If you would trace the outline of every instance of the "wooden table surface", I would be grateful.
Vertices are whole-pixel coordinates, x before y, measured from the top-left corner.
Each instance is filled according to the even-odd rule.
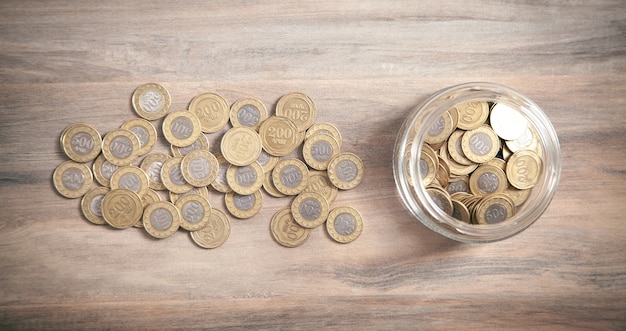
[[[543,329],[547,330],[626,329],[626,5],[625,1],[482,1],[469,4],[434,1],[284,1],[280,2],[228,1],[153,1],[141,3],[129,1],[1,1],[0,6],[0,319],[0,329],[109,329],[113,330],[202,329]],[[337,244],[319,227],[304,245],[290,250],[277,244],[270,235],[269,222],[274,212],[290,203],[264,194],[262,212],[247,221],[231,217],[232,233],[225,245],[211,251],[197,247],[184,230],[165,240],[153,240],[139,229],[116,230],[86,222],[81,213],[78,199],[65,199],[55,192],[51,179],[54,168],[66,159],[58,143],[62,129],[74,122],[89,122],[103,134],[135,116],[129,100],[134,89],[147,81],[163,84],[172,94],[172,109],[185,109],[192,97],[204,92],[218,92],[231,103],[242,97],[257,97],[272,111],[281,95],[295,90],[308,94],[318,106],[318,120],[338,126],[344,138],[343,150],[356,153],[365,161],[366,179],[354,190],[341,192],[333,206],[353,206],[364,216],[364,232],[354,243]],[[489,81],[507,85],[530,97],[543,108],[559,135],[563,158],[560,187],[547,211],[533,226],[513,238],[490,244],[460,244],[428,230],[405,210],[396,191],[392,173],[392,150],[399,127],[412,108],[441,88],[469,81]],[[225,211],[222,195],[211,194],[212,206]],[[220,135],[209,135],[215,152]],[[168,150],[162,138],[155,150]]]

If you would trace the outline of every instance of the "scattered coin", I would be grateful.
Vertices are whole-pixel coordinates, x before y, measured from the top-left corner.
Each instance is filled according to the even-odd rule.
[[[83,197],[81,201],[81,209],[83,214],[88,221],[94,224],[101,225],[106,223],[102,215],[102,202],[104,195],[110,191],[110,189],[106,187],[96,187],[87,192]]]
[[[168,114],[163,121],[162,128],[165,139],[173,145],[181,147],[188,146],[194,143],[199,137],[202,134],[199,119],[192,112],[184,111],[176,111]]]
[[[157,135],[156,130],[152,124],[148,121],[144,119],[136,118],[137,119],[128,120],[122,124],[121,128],[129,130],[135,134],[138,138],[140,143],[140,147],[138,155],[143,155],[147,154],[151,151],[157,140]]]
[[[140,143],[138,138],[132,131],[124,129],[114,129],[105,135],[102,142],[102,153],[107,160],[112,164],[119,166],[129,165],[138,157],[140,149]]]
[[[189,111],[195,115],[200,120],[202,133],[213,133],[222,129],[227,123],[229,119],[229,108],[225,99],[218,94],[210,93],[205,93],[195,97],[191,102],[189,106]]]
[[[140,117],[151,121],[159,119],[165,116],[168,111],[171,104],[171,100],[169,92],[161,85],[153,83],[148,83],[140,86],[135,90],[132,96],[132,104],[135,111]]]
[[[61,136],[61,145],[66,155],[72,160],[83,163],[93,160],[99,155],[101,150],[102,138],[96,129],[84,123],[77,123],[71,125],[64,130]]]
[[[195,231],[203,229],[209,222],[212,211],[211,205],[207,199],[200,195],[196,194],[190,194],[182,197],[176,201],[175,205],[180,212],[181,216],[180,223],[180,227],[188,231]]]
[[[291,206],[291,212],[295,221],[302,226],[308,228],[314,228],[319,226],[325,222],[328,216],[329,210],[329,205],[325,198],[321,194],[314,192],[306,192],[298,195],[294,200]]]
[[[92,165],[93,171],[93,175],[98,183],[103,186],[108,187],[110,186],[110,179],[113,173],[120,167],[111,163],[105,158],[103,154],[100,154],[96,159]]]
[[[216,248],[224,244],[230,235],[231,229],[230,222],[225,214],[219,210],[213,208],[207,224],[204,228],[195,231],[191,231],[190,235],[193,241],[200,247],[209,249]]]
[[[151,153],[144,158],[141,163],[140,168],[148,175],[149,181],[149,187],[155,190],[166,190],[166,188],[162,181],[161,174],[162,165],[173,157],[167,154],[159,153]]]
[[[227,131],[222,138],[221,143],[221,152],[225,159],[230,163],[237,166],[243,166],[248,165],[255,161],[260,155],[262,146],[261,142],[261,138],[257,132],[252,129],[245,127],[236,127]]]
[[[272,172],[272,179],[275,186],[278,191],[286,195],[296,195],[303,191],[308,186],[309,174],[307,166],[301,161],[294,158],[284,159],[279,161]]]
[[[286,197],[287,195],[284,194],[277,190],[274,184],[272,177],[272,172],[268,172],[264,174],[264,179],[263,186],[264,190],[271,196],[278,198]]]
[[[363,229],[363,224],[361,215],[354,209],[350,207],[339,207],[330,211],[326,225],[327,231],[332,239],[340,243],[348,243],[357,239],[360,235]]]
[[[244,195],[251,194],[258,190],[262,187],[264,180],[264,173],[262,168],[256,161],[246,166],[241,166],[230,165],[227,171],[227,182],[234,192]]]
[[[327,170],[330,181],[340,189],[345,190],[354,188],[360,184],[364,175],[364,167],[360,158],[352,153],[344,152],[335,156],[330,162]]]
[[[175,157],[170,159],[164,163],[161,169],[161,176],[162,182],[167,189],[172,192],[177,193],[184,193],[190,191],[193,187],[193,185],[189,184],[185,179],[182,173],[181,165],[182,163],[183,157]]]
[[[331,159],[341,151],[338,143],[332,136],[321,133],[312,136],[305,140],[303,147],[303,156],[307,164],[312,168],[318,170],[326,170]]]
[[[126,166],[118,168],[112,176],[110,182],[111,189],[114,190],[120,188],[126,189],[130,190],[134,192],[141,198],[145,195],[149,188],[148,176],[141,168],[134,166]]]
[[[251,128],[257,130],[262,122],[268,117],[268,113],[264,105],[259,100],[251,98],[238,99],[231,107],[230,114],[230,121],[233,127],[238,127],[242,126]]]
[[[200,134],[197,140],[190,145],[182,147],[176,146],[171,144],[171,148],[172,154],[175,157],[181,156],[185,156],[192,151],[197,150],[209,150],[209,143],[208,139],[205,134]]]
[[[262,204],[262,197],[261,193],[258,189],[257,191],[251,194],[245,195],[241,195],[237,193],[233,192],[227,193],[225,196],[225,203],[228,210],[232,215],[240,219],[245,219],[250,218],[255,215],[260,211]]]
[[[232,192],[232,188],[228,185],[227,178],[227,171],[230,165],[226,160],[221,153],[216,153],[214,154],[218,162],[219,167],[217,175],[215,179],[211,184],[212,187],[219,192],[223,193],[227,193]]]
[[[169,197],[171,202],[175,204],[181,198],[187,195],[199,195],[203,197],[208,200],[209,199],[209,195],[207,187],[193,187],[192,189],[186,192],[182,193],[175,193],[171,191],[169,191]]]
[[[260,154],[256,161],[257,162],[262,166],[264,173],[267,173],[271,171],[274,167],[278,161],[279,159],[278,157],[270,155],[266,151],[262,149]]]
[[[306,131],[305,140],[318,133],[325,134],[332,136],[338,144],[340,147],[342,143],[342,138],[341,134],[337,128],[333,125],[329,123],[325,123],[315,123]]]
[[[285,117],[293,121],[299,131],[304,131],[310,127],[315,121],[317,115],[317,111],[314,103],[308,96],[302,93],[289,93],[280,98],[276,106],[276,115],[279,116]]]
[[[102,201],[102,214],[105,221],[111,226],[118,229],[125,229],[131,227],[141,219],[143,212],[143,205],[139,196],[133,191],[125,189],[115,189],[106,193]]]
[[[218,174],[219,166],[217,158],[207,150],[195,150],[186,155],[182,160],[181,167],[182,174],[185,180],[190,184],[196,187],[208,186],[215,180]]]
[[[281,245],[285,247],[292,248],[299,246],[306,242],[310,235],[311,229],[305,228],[295,222],[289,206],[276,212],[272,218],[270,225],[270,231],[274,239]]]
[[[338,188],[331,183],[326,171],[317,171],[313,170],[309,172],[309,180],[308,185],[303,191],[303,193],[308,192],[313,192],[320,193],[325,198],[329,205],[333,203],[337,196],[338,192]]]
[[[65,161],[56,168],[53,174],[53,182],[56,189],[61,195],[67,198],[77,198],[82,196],[89,191],[93,181],[93,176],[90,170],[86,165],[72,161]]]
[[[176,206],[169,202],[165,201],[158,201],[146,207],[143,214],[143,222],[146,232],[154,238],[163,239],[172,236],[178,229],[180,225],[180,213]]]
[[[299,138],[300,140],[298,129],[295,123],[286,117],[271,116],[261,124],[259,131],[259,135],[261,139],[263,149],[271,155],[280,157],[291,153],[299,144]]]

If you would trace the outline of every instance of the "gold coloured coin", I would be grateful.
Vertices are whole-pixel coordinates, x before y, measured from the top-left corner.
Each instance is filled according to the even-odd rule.
[[[419,162],[418,166],[419,172],[419,176],[421,177],[423,185],[427,186],[431,184],[435,178],[437,172],[435,168],[435,162],[428,153],[421,153]]]
[[[528,129],[528,120],[519,111],[509,104],[503,103],[495,103],[491,109],[490,116],[490,124],[495,133],[501,138],[507,140],[516,140]]]
[[[212,212],[211,206],[208,200],[200,195],[196,194],[190,194],[184,196],[177,200],[175,204],[181,214],[180,227],[188,231],[196,231],[202,229],[209,223]]]
[[[182,175],[188,183],[196,187],[208,186],[214,181],[217,176],[219,168],[219,164],[217,158],[207,150],[195,150],[186,155],[182,160],[181,167]]]
[[[276,115],[279,116],[285,117],[293,121],[297,128],[301,132],[307,130],[315,121],[317,115],[317,111],[315,105],[310,97],[302,93],[288,93],[280,98],[276,106]]]
[[[327,231],[333,240],[340,243],[349,243],[357,239],[363,231],[363,223],[361,215],[354,209],[350,207],[339,207],[330,211],[326,224]]]
[[[77,198],[82,196],[90,190],[93,180],[93,176],[90,170],[86,165],[69,160],[62,163],[56,168],[53,174],[53,182],[56,189],[61,195],[67,198]]]
[[[106,193],[102,201],[102,215],[107,224],[118,229],[125,229],[131,227],[140,220],[143,213],[143,205],[140,197],[135,192],[125,189],[115,189]]]
[[[141,198],[145,195],[149,188],[149,182],[148,176],[141,168],[134,166],[124,166],[117,169],[112,176],[110,181],[111,189],[113,190],[121,188],[130,190],[134,192]]]
[[[149,187],[155,190],[166,190],[166,188],[162,181],[161,175],[161,171],[163,164],[172,158],[171,156],[163,153],[151,153],[144,158],[140,164],[140,168],[148,175],[149,181]]]
[[[429,196],[435,205],[446,214],[451,215],[453,211],[453,207],[450,195],[445,191],[440,188],[430,187],[426,189]]]
[[[273,156],[284,156],[292,152],[299,144],[299,132],[295,123],[286,117],[271,116],[260,125],[259,132],[263,149]]]
[[[177,207],[168,201],[158,201],[146,207],[143,214],[143,220],[144,228],[149,235],[155,238],[162,239],[172,236],[178,229],[180,225],[180,213]]]
[[[138,138],[132,131],[124,129],[114,129],[105,135],[102,142],[102,153],[107,160],[112,164],[119,166],[129,165],[138,157],[140,149],[140,143]]]
[[[488,125],[484,125],[471,131],[467,131],[463,134],[461,143],[463,152],[468,159],[476,163],[484,163],[494,158],[500,149],[500,140],[493,130]]]
[[[196,194],[201,196],[208,200],[209,199],[209,195],[207,187],[193,187],[191,190],[183,193],[174,193],[170,191],[169,192],[169,198],[171,202],[175,204],[180,198],[185,196],[187,195]]]
[[[451,200],[453,207],[453,211],[451,215],[454,218],[463,222],[470,223],[471,223],[471,218],[469,212],[467,208],[464,204],[457,200],[453,199],[451,199]]]
[[[114,165],[107,160],[102,153],[96,159],[92,165],[93,171],[93,175],[99,184],[106,187],[110,187],[110,179],[113,174],[119,167],[119,166]]]
[[[216,158],[218,161],[219,166],[218,173],[215,180],[211,184],[212,187],[219,192],[224,193],[228,193],[233,191],[228,184],[226,176],[227,171],[230,165],[222,155],[221,153],[215,153]]]
[[[296,223],[291,212],[290,207],[286,207],[276,212],[273,216],[270,223],[270,231],[276,242],[285,247],[292,248],[299,246],[306,242],[310,235],[311,229],[305,228]]]
[[[65,153],[71,160],[82,163],[94,160],[99,155],[101,150],[102,138],[96,129],[84,123],[76,123],[66,128],[61,135],[61,145]]]
[[[510,184],[519,189],[528,189],[533,187],[538,181],[543,169],[542,160],[535,152],[527,150],[521,150],[514,153],[508,160],[506,168],[506,175]]]
[[[451,195],[455,193],[460,192],[468,193],[470,192],[469,185],[469,178],[467,175],[463,176],[452,178],[449,180],[447,188],[446,186],[446,191]]]
[[[143,208],[144,208],[153,203],[159,201],[161,201],[161,198],[159,194],[155,191],[151,189],[148,189],[146,193],[142,198],[142,202]],[[133,227],[138,228],[143,228],[143,220],[142,218],[134,224],[133,223]]]
[[[497,157],[495,157],[495,158],[483,164],[484,165],[491,165],[500,168],[504,173],[506,170],[506,161]]]
[[[513,140],[506,140],[505,143],[511,152],[515,152],[519,150],[535,150],[537,145],[538,145],[538,141],[537,134],[534,128],[530,125],[528,125],[525,131],[517,139]]]
[[[340,147],[342,143],[342,137],[338,129],[334,125],[327,123],[321,122],[323,123],[315,123],[306,131],[305,140],[310,138],[310,137],[319,133],[329,135],[333,137]]]
[[[292,157],[291,159],[284,159],[279,161],[272,172],[272,179],[275,186],[278,191],[286,195],[296,195],[303,191],[308,186],[309,174],[307,166],[301,161]]]
[[[106,187],[97,187],[87,192],[83,197],[81,201],[81,209],[83,214],[88,221],[94,224],[101,225],[106,223],[102,215],[102,202],[104,195],[110,191],[110,189]]]
[[[195,97],[191,102],[189,106],[189,111],[195,115],[200,120],[202,133],[212,133],[221,130],[227,123],[229,119],[229,108],[225,99],[218,94],[210,93],[205,93]]]
[[[521,205],[522,204],[527,200],[530,195],[531,190],[529,189],[520,190],[511,185],[509,185],[502,193],[510,198],[513,202],[516,207]]]
[[[251,194],[258,190],[262,187],[264,180],[264,173],[262,168],[256,161],[246,166],[241,166],[230,165],[227,171],[227,182],[234,192],[243,195]]]
[[[188,146],[181,147],[171,144],[172,155],[176,157],[181,156],[185,156],[192,151],[197,150],[209,150],[209,143],[208,139],[205,134],[200,134],[198,138],[195,142]]]
[[[135,111],[139,116],[147,120],[152,121],[162,118],[167,114],[171,104],[171,98],[169,92],[161,85],[153,83],[148,83],[139,86],[134,92],[132,96],[132,104]]]
[[[436,119],[429,129],[424,137],[424,141],[429,144],[434,145],[442,143],[447,139],[454,130],[453,121],[452,115],[448,112],[444,112],[440,117]]]
[[[314,192],[302,192],[292,201],[291,210],[294,220],[303,227],[310,228],[314,228],[319,226],[325,222],[328,216],[329,210],[329,205],[325,198],[321,194]]]
[[[263,187],[266,192],[267,193],[271,196],[273,197],[280,198],[287,196],[286,195],[277,190],[273,182],[272,175],[272,171],[265,173],[264,178]]]
[[[268,113],[264,105],[259,100],[251,98],[238,99],[231,107],[230,112],[230,121],[233,127],[238,127],[242,126],[251,128],[256,131],[264,120],[268,118]]]
[[[227,131],[222,138],[220,148],[221,146],[221,152],[225,159],[230,163],[237,166],[243,166],[248,165],[255,161],[259,157],[262,148],[261,139],[258,133],[251,128],[243,127],[236,127]]]
[[[332,136],[325,134],[316,134],[305,140],[303,147],[303,156],[307,164],[312,168],[318,170],[326,170],[331,159],[339,153],[340,149],[339,145]]]
[[[359,157],[352,153],[344,152],[337,155],[329,162],[327,172],[331,183],[340,189],[345,190],[352,189],[360,184],[364,175],[364,168],[363,163]]]
[[[439,159],[437,154],[430,145],[426,144],[422,144],[422,153],[426,153],[427,154],[431,157],[434,162],[433,170],[434,169],[438,169],[439,165],[438,166],[438,161]]]
[[[245,219],[250,218],[255,215],[259,212],[262,206],[262,193],[258,190],[252,194],[246,195],[241,195],[237,193],[233,192],[227,193],[225,196],[225,203],[228,210],[234,217],[241,219]]]
[[[195,231],[191,231],[190,235],[193,241],[200,247],[210,249],[219,247],[229,238],[231,230],[230,222],[225,214],[219,210],[213,209],[208,222],[204,228]]]
[[[144,119],[136,118],[127,121],[122,124],[121,128],[124,129],[129,130],[135,134],[138,138],[140,143],[140,147],[138,155],[143,155],[147,154],[151,151],[157,140],[157,135],[156,130],[152,124],[148,121]]]
[[[279,158],[275,156],[269,155],[266,151],[262,149],[260,154],[256,161],[257,162],[262,166],[264,173],[266,173],[271,172],[271,171],[279,160]]]
[[[487,102],[479,101],[475,101],[460,105],[455,106],[458,112],[458,121],[457,128],[465,130],[472,130],[477,128],[484,124],[489,116],[489,106]]]
[[[476,169],[471,175],[469,179],[469,184],[470,190],[474,195],[483,196],[494,193],[500,193],[504,191],[508,185],[506,174],[498,167],[493,165],[483,164]]]
[[[161,169],[161,178],[164,185],[167,189],[175,193],[184,193],[189,191],[194,187],[186,181],[182,173],[181,165],[182,163],[183,157],[175,157],[170,159],[164,163]]]
[[[329,179],[326,171],[314,171],[309,171],[309,182],[307,187],[303,191],[303,193],[308,192],[313,192],[320,193],[325,198],[329,205],[333,203],[337,196],[338,192],[338,188],[331,183]]]
[[[467,131],[459,130],[455,130],[451,135],[447,143],[447,150],[451,158],[456,162],[461,165],[472,165],[476,163],[468,159],[463,151],[462,146],[462,136]]]
[[[496,194],[489,195],[483,198],[479,205],[477,205],[474,213],[476,224],[494,224],[502,222],[511,217],[515,214],[515,206],[506,195],[496,193]]]
[[[163,135],[167,141],[173,145],[181,147],[188,146],[194,143],[202,133],[199,119],[191,112],[181,110],[169,113],[163,121],[162,126]]]

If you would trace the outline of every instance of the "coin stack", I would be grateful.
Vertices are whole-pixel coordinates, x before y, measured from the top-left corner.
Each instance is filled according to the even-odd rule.
[[[527,200],[532,189],[538,181],[543,169],[541,144],[535,129],[515,107],[504,103],[495,103],[476,101],[454,107],[437,118],[424,137],[424,141],[416,168],[427,193],[435,204],[445,213],[459,220],[472,224],[493,224],[502,222],[514,215],[517,208]],[[407,149],[407,160],[410,160],[411,147]]]
[[[118,229],[133,227],[143,228],[151,237],[164,238],[174,235],[180,227],[189,232],[192,240],[201,247],[212,248],[220,246],[228,239],[231,229],[228,217],[208,202],[209,188],[225,194],[225,205],[230,214],[243,220],[258,214],[262,204],[261,186],[272,197],[295,197],[290,207],[278,211],[271,220],[270,230],[276,241],[285,247],[296,247],[305,242],[311,230],[325,222],[328,233],[336,242],[347,243],[356,239],[362,231],[362,217],[351,207],[328,208],[339,191],[356,187],[363,178],[363,163],[355,154],[340,151],[341,136],[337,128],[328,123],[314,123],[317,111],[313,101],[303,93],[289,93],[279,99],[273,116],[269,116],[265,106],[255,98],[239,99],[229,107],[224,98],[214,93],[203,93],[190,102],[188,110],[170,112],[171,100],[169,92],[159,84],[149,83],[137,87],[132,96],[132,105],[139,118],[129,120],[103,137],[90,124],[78,123],[68,126],[61,134],[61,146],[70,159],[57,167],[53,175],[54,186],[60,194],[68,198],[81,198],[81,209],[86,219],[95,224],[107,224]],[[171,147],[171,154],[151,152],[157,140],[157,132],[151,121],[162,119],[162,134]],[[207,134],[218,132],[230,122],[233,126],[222,136],[219,153],[210,153]],[[303,161],[294,156],[298,146],[302,146]],[[168,191],[169,201],[163,201],[158,191]],[[92,187],[94,177],[101,186]],[[85,164],[93,161],[91,168]]]

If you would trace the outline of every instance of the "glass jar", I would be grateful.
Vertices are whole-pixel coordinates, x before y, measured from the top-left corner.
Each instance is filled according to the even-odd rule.
[[[536,221],[548,207],[557,189],[561,171],[561,152],[557,135],[550,121],[538,105],[525,96],[507,87],[495,83],[477,82],[458,85],[446,88],[434,94],[410,113],[399,131],[394,150],[393,169],[397,189],[406,208],[422,223],[432,230],[447,237],[461,242],[482,243],[502,240],[518,234]],[[516,207],[516,212],[504,221],[492,224],[472,224],[458,220],[439,208],[428,193],[422,181],[423,169],[421,171],[419,164],[425,137],[439,118],[446,112],[454,107],[476,101],[488,102],[489,104],[504,103],[515,109],[526,118],[530,127],[534,128],[539,146],[536,150],[542,161],[542,170],[536,183],[524,203]]]

